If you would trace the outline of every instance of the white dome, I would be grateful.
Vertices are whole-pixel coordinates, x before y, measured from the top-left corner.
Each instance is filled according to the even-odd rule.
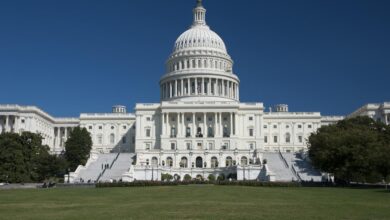
[[[207,26],[196,25],[191,28],[179,36],[175,43],[174,50],[173,52],[177,52],[181,50],[205,48],[206,50],[214,49],[227,54],[226,46],[220,36],[213,31]]]

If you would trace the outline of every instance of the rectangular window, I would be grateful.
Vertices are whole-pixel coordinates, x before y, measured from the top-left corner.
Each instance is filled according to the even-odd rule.
[[[146,137],[151,137],[151,130],[150,129],[146,129]]]
[[[274,143],[277,143],[278,141],[278,136],[274,136]]]
[[[151,144],[150,143],[146,143],[145,145],[145,149],[148,150],[152,149],[151,148]]]
[[[308,128],[311,129],[312,127],[312,125],[308,125]]]
[[[175,143],[171,143],[171,150],[176,150],[176,144]]]
[[[268,143],[268,137],[266,136],[264,136],[264,143]]]
[[[252,137],[254,136],[254,130],[253,129],[249,129],[249,136]]]
[[[249,121],[253,121],[253,117],[249,117]]]
[[[263,128],[266,129],[267,129],[267,125],[264,125]]]
[[[209,143],[209,150],[214,150],[214,146],[213,143]]]
[[[303,140],[302,136],[298,136],[298,140],[300,144],[301,142],[302,144]]]
[[[186,143],[187,150],[191,150],[191,143]]]
[[[298,128],[302,128],[302,125],[298,125]]]

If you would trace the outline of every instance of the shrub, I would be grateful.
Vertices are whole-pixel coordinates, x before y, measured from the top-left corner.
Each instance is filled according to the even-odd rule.
[[[217,179],[219,181],[224,181],[225,179],[225,175],[224,174],[220,174]]]
[[[191,181],[192,179],[192,177],[188,174],[187,173],[184,177],[184,181]]]
[[[208,180],[211,182],[214,182],[216,179],[215,175],[211,174],[208,176]]]
[[[173,180],[173,176],[169,174],[161,174],[161,180],[164,181],[168,181],[169,182]]]

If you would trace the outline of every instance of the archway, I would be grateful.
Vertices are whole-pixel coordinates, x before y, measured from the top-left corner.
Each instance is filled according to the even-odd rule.
[[[196,160],[196,168],[203,168],[203,161],[202,157],[197,157]]]

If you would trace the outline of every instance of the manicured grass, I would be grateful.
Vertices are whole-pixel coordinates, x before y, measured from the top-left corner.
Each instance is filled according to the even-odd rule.
[[[75,219],[92,220],[143,219],[288,219],[383,219],[390,220],[390,193],[377,189],[304,188],[282,188],[194,185],[189,186],[128,188],[111,188],[67,189],[13,190],[0,191],[0,219],[22,219],[53,220],[64,219],[71,220]]]

